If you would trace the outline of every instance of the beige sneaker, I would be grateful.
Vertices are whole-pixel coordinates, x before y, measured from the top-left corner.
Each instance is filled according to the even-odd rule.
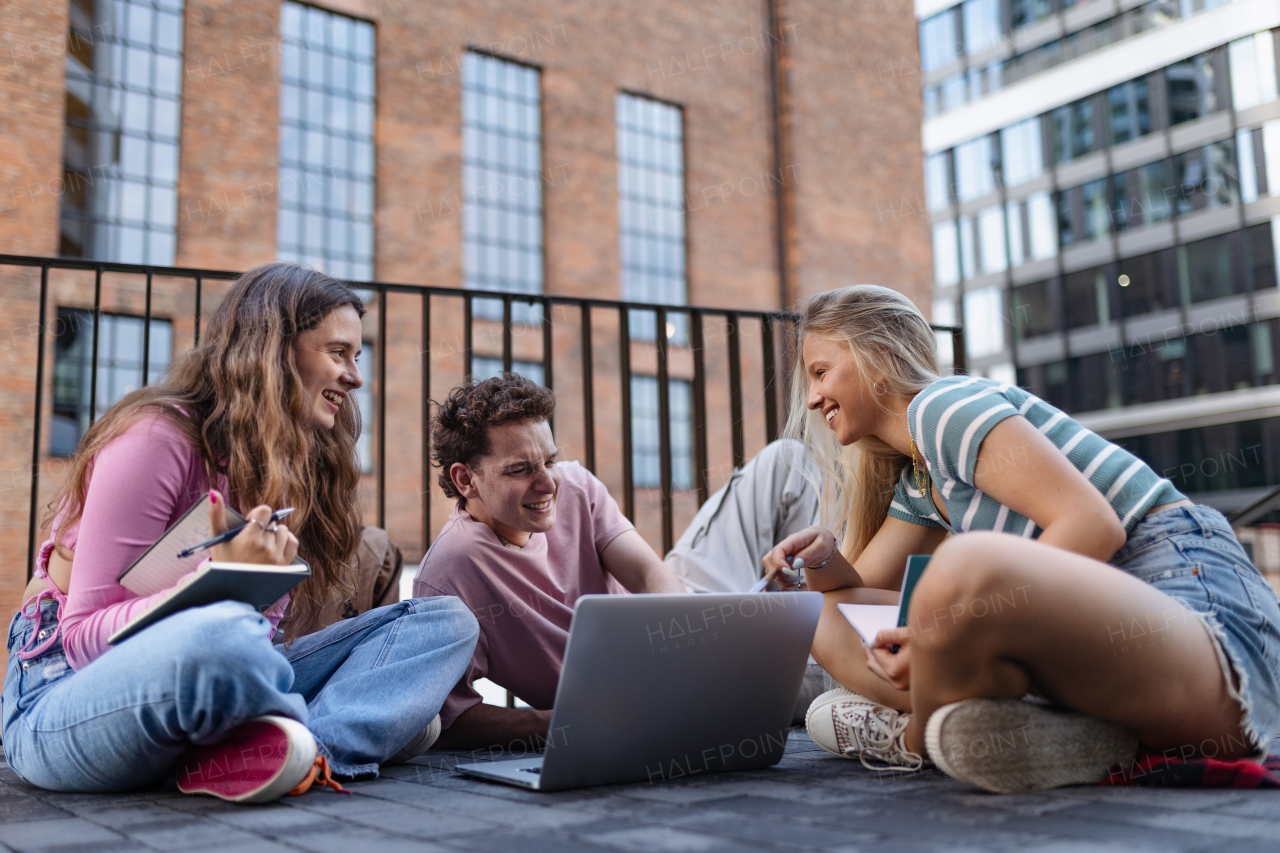
[[[866,768],[874,770],[913,771],[921,769],[925,762],[923,757],[906,749],[903,735],[911,716],[874,702],[843,687],[837,687],[817,697],[809,707],[805,722],[810,738],[825,750],[839,756],[859,759]]]
[[[438,713],[428,726],[422,730],[404,747],[387,761],[388,764],[402,764],[426,752],[440,736],[442,729],[441,717]]]
[[[1136,734],[1118,725],[1073,712],[1011,699],[970,699],[940,707],[930,718],[926,727],[926,746],[930,759],[949,776],[992,792],[1011,793],[1101,782],[1111,767],[1133,760],[1139,747]]]

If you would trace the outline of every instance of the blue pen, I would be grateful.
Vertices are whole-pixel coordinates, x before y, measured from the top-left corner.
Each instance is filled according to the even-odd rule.
[[[178,559],[183,559],[198,552],[229,541],[234,538],[250,523],[257,523],[251,521],[181,551],[177,555]],[[279,521],[293,512],[294,507],[286,507],[273,512],[269,518],[268,525]]]
[[[789,555],[786,559],[791,564],[792,570],[783,569],[782,571],[785,577],[790,581],[794,583],[798,581],[799,577],[799,570],[803,569],[805,565],[803,558],[798,556]],[[768,577],[763,577],[748,590],[748,594],[752,594],[762,592],[768,584]]]

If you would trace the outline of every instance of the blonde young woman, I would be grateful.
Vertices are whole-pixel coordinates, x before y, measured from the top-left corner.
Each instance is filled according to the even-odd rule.
[[[763,559],[775,577],[793,554],[804,558],[809,588],[824,592],[827,600],[812,655],[842,686],[816,699],[806,721],[816,743],[876,767],[912,770],[932,761],[951,776],[998,792],[1100,781],[1112,765],[1133,759],[1139,744],[1181,757],[1259,757],[1280,728],[1280,615],[1275,594],[1249,560],[1220,512],[1193,504],[1146,464],[1020,388],[977,377],[938,375],[933,331],[909,299],[883,287],[861,285],[817,295],[803,307],[791,429],[819,460],[823,481],[834,488],[836,531],[814,526],[785,539]],[[910,627],[882,632],[868,649],[835,607],[839,602],[895,602],[908,554],[934,554],[910,604]]]

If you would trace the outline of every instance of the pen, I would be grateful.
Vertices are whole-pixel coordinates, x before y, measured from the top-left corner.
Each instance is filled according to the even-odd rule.
[[[783,569],[782,571],[785,577],[790,581],[794,583],[799,580],[799,570],[803,568],[805,564],[803,558],[798,556],[788,556],[788,560],[791,564],[792,570]],[[748,594],[752,594],[762,592],[768,584],[768,577],[762,577],[748,590]]]
[[[198,552],[229,541],[239,534],[250,522],[246,523],[179,552],[176,556],[180,559],[188,557]],[[294,512],[294,507],[286,507],[273,512],[269,519],[268,524],[274,523]]]

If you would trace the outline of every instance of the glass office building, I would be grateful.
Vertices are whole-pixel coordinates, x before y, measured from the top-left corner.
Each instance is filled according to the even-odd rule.
[[[1280,109],[1276,71],[1280,9],[1248,1],[1164,0],[1132,3],[1091,0],[916,0],[921,45],[926,193],[935,253],[935,320],[965,323],[970,371],[1028,388],[1098,432],[1136,452],[1193,498],[1231,512],[1280,481],[1280,292],[1277,288],[1276,247],[1280,237]]]

